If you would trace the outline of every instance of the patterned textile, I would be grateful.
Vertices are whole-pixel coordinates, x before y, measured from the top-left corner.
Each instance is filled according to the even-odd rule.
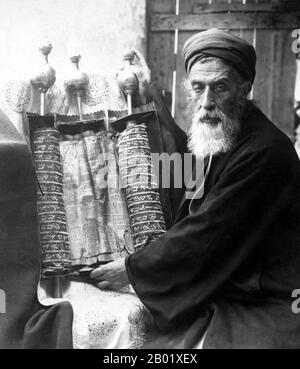
[[[88,74],[89,82],[86,92],[84,100],[84,104],[88,106],[96,106],[100,109],[108,108],[117,110],[124,109],[126,105],[123,95],[120,92],[118,84],[116,80],[113,76],[94,74]]]
[[[114,134],[107,132],[99,132],[87,131],[80,134],[61,136],[60,149],[63,161],[64,195],[72,260],[72,265],[89,265],[99,262],[107,262],[127,255],[133,251],[129,222],[125,201],[119,188],[119,182],[115,151]]]
[[[65,213],[63,197],[63,179],[62,166],[59,145],[59,134],[57,130],[53,128],[41,128],[34,131],[33,145],[34,156],[36,167],[37,176],[40,186],[40,190],[37,196],[37,206],[40,228],[40,235],[42,250],[42,271],[44,275],[51,274],[60,274],[68,272],[71,265],[71,262]]]
[[[162,235],[166,229],[157,182],[155,175],[151,156],[149,140],[145,123],[128,128],[120,134],[118,145],[120,174],[122,186],[125,190],[127,204],[134,246],[136,250],[140,249],[148,245],[151,241],[156,239]]]
[[[14,111],[19,112],[25,111],[29,108],[31,101],[31,85],[29,81],[16,80],[12,81],[6,82],[4,94],[6,102],[9,108]]]
[[[80,281],[69,281],[62,279],[64,293],[63,298],[58,300],[48,297],[46,284],[49,282],[46,280],[41,281],[41,285],[38,292],[38,297],[41,303],[47,306],[58,302],[67,301],[71,303],[74,312],[73,329],[73,347],[76,349],[137,349],[142,348],[149,339],[149,335],[152,322],[148,311],[130,287],[124,292],[101,290],[91,284]]]
[[[86,290],[84,294],[80,290],[81,300],[75,299],[71,301],[74,311],[73,334],[73,348],[90,349],[140,349],[146,343],[147,337],[146,309],[134,293],[123,293],[108,291],[102,291],[90,285],[85,285]],[[86,299],[81,298],[86,295]]]

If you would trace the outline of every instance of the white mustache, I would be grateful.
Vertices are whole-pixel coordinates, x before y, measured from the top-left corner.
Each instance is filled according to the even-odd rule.
[[[224,119],[225,118],[223,113],[219,111],[215,110],[216,111],[210,112],[201,110],[194,114],[194,120],[197,121],[215,121],[220,122],[218,121],[223,121]]]
[[[216,124],[221,122],[222,120],[222,118],[215,114],[198,114],[194,116],[193,122],[196,123],[209,123]]]

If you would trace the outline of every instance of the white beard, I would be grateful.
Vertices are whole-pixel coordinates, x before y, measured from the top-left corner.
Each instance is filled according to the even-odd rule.
[[[189,131],[189,135],[188,146],[189,150],[198,158],[204,158],[207,156],[214,155],[218,153],[225,152],[231,149],[234,143],[234,139],[238,131],[239,125],[237,121],[223,116],[221,118],[222,120],[216,124],[211,124],[205,123],[201,121],[201,114],[197,113],[193,119],[192,125]]]

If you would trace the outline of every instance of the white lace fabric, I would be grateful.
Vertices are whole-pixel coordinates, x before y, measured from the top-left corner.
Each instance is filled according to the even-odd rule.
[[[112,76],[108,75],[95,74],[88,75],[89,83],[85,92],[82,98],[82,104],[83,114],[88,114],[102,110],[107,109],[119,111],[126,108],[125,100],[119,89],[117,82]],[[2,92],[4,102],[7,104],[6,108],[19,113],[24,111],[32,113],[39,113],[40,105],[40,92],[31,86],[30,81],[22,80],[13,80],[6,83]],[[69,96],[64,89],[63,81],[57,80],[53,86],[47,91],[45,101],[45,114],[77,114],[77,105],[76,98]]]
[[[142,303],[135,294],[130,286],[125,291],[121,292],[108,291],[100,290],[96,287],[88,283],[71,281],[65,291],[63,299],[54,299],[47,296],[47,281],[44,281],[39,284],[38,296],[41,303],[46,306],[63,301],[69,301],[73,308],[74,313],[73,326],[73,345],[74,349],[140,349],[147,342],[148,322],[148,312]]]

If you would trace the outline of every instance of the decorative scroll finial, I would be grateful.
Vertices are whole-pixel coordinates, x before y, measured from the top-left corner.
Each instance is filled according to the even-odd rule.
[[[77,106],[80,119],[82,120],[82,96],[84,95],[89,82],[87,74],[79,70],[79,62],[81,58],[81,55],[75,55],[70,57],[70,60],[73,68],[71,70],[64,82],[64,86],[67,93],[72,96],[73,94],[77,100]]]
[[[47,59],[48,62],[48,55],[51,53],[52,49],[53,48],[51,43],[50,43],[47,45],[41,46],[39,49],[44,56],[45,54],[45,58]]]
[[[135,54],[133,51],[129,51],[124,55],[123,60],[124,65],[120,72],[118,73],[117,78],[120,88],[127,97],[127,101],[128,115],[132,114],[132,98],[138,93],[139,87],[139,81],[137,76],[134,71],[133,61]]]
[[[49,65],[48,60],[48,56],[52,49],[52,45],[49,43],[48,45],[40,46],[39,50],[43,56],[43,61],[41,69],[34,77],[30,80],[33,87],[39,90],[41,95],[40,112],[41,116],[45,114],[45,95],[49,88],[55,83],[56,79],[56,73],[54,69]]]

